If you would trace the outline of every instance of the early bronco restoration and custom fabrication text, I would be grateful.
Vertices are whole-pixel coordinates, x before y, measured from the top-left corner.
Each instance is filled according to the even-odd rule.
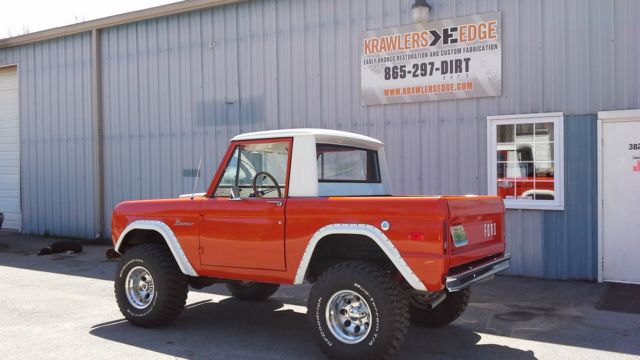
[[[115,296],[123,315],[133,324],[145,327],[159,326],[174,320],[184,308],[189,287],[198,288],[224,282],[234,297],[249,301],[264,300],[276,292],[280,284],[313,284],[308,299],[308,325],[322,351],[332,359],[359,359],[388,358],[398,349],[411,323],[418,326],[439,327],[451,323],[461,315],[469,301],[471,284],[488,279],[509,266],[509,255],[505,254],[504,207],[502,200],[495,196],[392,196],[383,143],[370,137],[340,131],[311,129],[293,129],[242,134],[233,139],[206,193],[188,195],[173,199],[122,202],[113,210],[112,233],[115,250],[121,257],[115,279]]]

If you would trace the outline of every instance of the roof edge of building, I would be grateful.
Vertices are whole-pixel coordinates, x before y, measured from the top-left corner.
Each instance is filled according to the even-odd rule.
[[[249,0],[186,0],[178,2],[121,14],[111,16],[88,21],[54,28],[8,38],[0,39],[0,49],[32,43],[87,32],[97,29],[102,29],[135,22],[209,8],[235,4],[248,1]]]

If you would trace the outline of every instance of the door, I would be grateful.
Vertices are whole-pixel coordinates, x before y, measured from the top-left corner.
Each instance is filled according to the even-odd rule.
[[[200,230],[201,264],[207,266],[277,270],[285,270],[284,239],[286,194],[291,143],[290,138],[277,140],[236,142],[227,158],[225,169],[212,193],[201,205],[202,221]]]
[[[19,120],[18,85],[17,68],[13,66],[5,68],[0,68],[0,212],[4,213],[4,220],[3,229],[21,230],[20,172],[20,149]]]
[[[611,119],[602,122],[602,155],[601,159],[602,199],[602,279],[606,281],[636,283],[640,283],[640,116],[636,119]]]

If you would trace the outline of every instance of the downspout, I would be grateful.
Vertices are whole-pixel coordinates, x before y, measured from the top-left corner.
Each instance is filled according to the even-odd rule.
[[[91,32],[91,94],[93,141],[94,146],[93,153],[94,194],[95,214],[94,224],[96,229],[95,238],[102,238],[105,232],[104,211],[104,158],[103,135],[102,98],[102,89],[101,78],[102,68],[100,46],[100,29],[93,29]]]

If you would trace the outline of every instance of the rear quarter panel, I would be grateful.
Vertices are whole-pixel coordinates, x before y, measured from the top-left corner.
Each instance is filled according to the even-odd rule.
[[[441,289],[443,272],[449,265],[443,243],[448,239],[444,229],[448,214],[447,204],[443,199],[435,197],[390,197],[336,197],[314,198],[290,198],[286,203],[286,255],[288,268],[296,269],[311,238],[320,228],[332,224],[367,224],[379,228],[382,221],[388,221],[392,225],[384,233],[393,243],[409,266],[418,276],[428,288]]]
[[[497,197],[422,197],[383,196],[381,197],[338,197],[316,198],[292,198],[287,201],[286,216],[286,254],[288,269],[296,269],[311,238],[318,229],[331,224],[368,224],[380,229],[382,220],[391,223],[390,229],[383,232],[392,242],[408,265],[430,291],[440,291],[444,286],[444,278],[448,273],[450,268],[478,260],[504,252],[504,208],[502,200]],[[450,226],[464,224],[470,243],[456,249],[450,235]],[[484,233],[484,224],[496,223],[496,235],[487,237]]]

